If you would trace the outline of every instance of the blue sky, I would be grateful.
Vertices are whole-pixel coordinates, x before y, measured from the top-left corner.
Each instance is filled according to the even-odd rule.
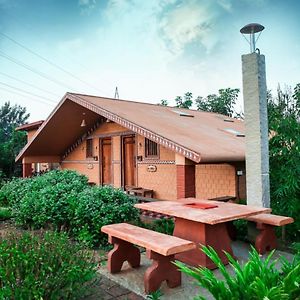
[[[257,45],[266,57],[268,87],[275,90],[279,82],[282,86],[286,84],[293,86],[300,81],[300,0],[184,0],[58,0],[0,0],[0,106],[6,100],[26,106],[31,115],[31,121],[46,118],[65,92],[69,91],[113,97],[115,88],[118,85],[120,98],[156,103],[163,99],[172,100],[190,90],[195,96],[216,93],[218,89],[227,87],[242,88],[241,63],[241,55],[249,52],[249,46],[238,30],[246,24],[256,22],[263,24],[266,28],[263,32]],[[34,55],[7,38],[9,37],[71,73],[73,77]],[[20,66],[20,63],[42,74],[43,77]],[[241,97],[237,107],[243,106]],[[29,92],[37,96],[31,95],[23,91]],[[11,62],[17,60],[18,64]]]

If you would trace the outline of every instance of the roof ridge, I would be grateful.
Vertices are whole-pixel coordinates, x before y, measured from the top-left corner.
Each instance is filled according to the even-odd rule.
[[[183,110],[191,112],[202,113],[216,115],[224,116],[224,118],[230,118],[238,121],[242,121],[241,120],[231,117],[218,113],[214,112],[210,112],[196,109],[190,108],[184,108],[173,106],[166,106],[158,104],[151,103],[138,101],[133,100],[119,99],[107,97],[93,95],[87,94],[77,93],[67,92],[67,94],[76,95],[79,97],[81,96],[85,96],[90,97],[104,99],[114,101],[124,102],[135,103],[146,105],[149,105],[157,107],[158,106],[162,108],[170,109],[174,109]]]
[[[168,108],[174,108],[171,106],[165,106],[158,104],[151,103],[139,101],[123,99],[119,99],[107,97],[93,95],[77,93],[67,92],[67,94],[75,95],[80,96],[85,96],[89,97],[100,98],[114,101],[127,102],[132,103],[136,103],[148,105],[164,107]]]

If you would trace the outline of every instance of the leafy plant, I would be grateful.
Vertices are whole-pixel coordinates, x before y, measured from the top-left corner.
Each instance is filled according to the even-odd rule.
[[[75,237],[80,240],[91,246],[100,244],[103,246],[107,244],[107,235],[101,233],[100,228],[105,225],[116,223],[133,221],[138,220],[139,215],[137,210],[133,206],[136,200],[126,194],[121,189],[116,189],[110,186],[106,186],[102,187],[92,187],[84,190],[75,197],[73,197],[73,201],[70,205],[71,216],[70,217],[70,223],[72,232]]]
[[[21,237],[16,235],[10,235],[0,240],[0,299],[78,299],[83,295],[87,287],[87,283],[95,277],[95,264],[91,262],[90,255],[77,245],[72,244],[68,239],[66,234],[50,233],[45,233],[45,235],[40,237],[25,234]]]
[[[173,220],[171,219],[160,219],[155,221],[153,225],[153,230],[155,230],[155,231],[171,235],[173,235],[174,227],[175,225]]]
[[[253,247],[249,259],[243,266],[234,259],[230,254],[226,253],[228,259],[233,270],[234,274],[230,274],[213,248],[204,246],[202,250],[215,264],[219,269],[224,279],[217,278],[215,274],[207,268],[201,267],[195,268],[190,268],[180,262],[175,263],[181,271],[196,279],[199,285],[209,291],[215,299],[230,300],[237,300],[241,299],[248,300],[266,300],[299,299],[300,295],[299,282],[300,284],[300,261],[296,260],[289,264],[285,259],[281,259],[283,265],[281,271],[275,267],[276,261],[272,259],[274,251],[270,253],[266,259],[263,261]],[[206,299],[199,295],[196,299]]]
[[[59,171],[58,170],[48,172],[43,175],[26,179],[15,179],[3,186],[0,191],[0,204],[8,205],[13,211],[15,220],[17,224],[25,228],[37,229],[42,228],[68,231],[73,237],[89,246],[97,246],[101,243],[104,246],[107,242],[107,236],[101,233],[100,229],[103,225],[121,222],[126,222],[138,219],[138,212],[133,206],[135,199],[128,196],[118,189],[115,189],[109,186],[101,187],[90,187],[86,177],[70,170]]]
[[[2,221],[12,218],[12,213],[10,209],[9,208],[1,207],[0,208],[0,221]]]
[[[163,294],[160,290],[156,290],[158,291],[153,292],[148,295],[147,295],[146,299],[149,300],[159,300],[163,295]]]
[[[271,205],[274,214],[285,215],[293,217],[295,221],[293,224],[288,225],[286,229],[287,237],[291,240],[300,240],[300,222],[299,218],[300,212],[300,142],[299,134],[300,130],[300,83],[295,87],[294,92],[287,88],[283,92],[279,86],[277,93],[277,97],[272,97],[269,93],[268,102],[269,126],[271,137],[269,141],[270,167],[270,181]]]

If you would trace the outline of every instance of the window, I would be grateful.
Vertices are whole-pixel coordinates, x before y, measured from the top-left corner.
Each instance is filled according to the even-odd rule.
[[[86,157],[88,158],[93,157],[93,139],[87,139],[86,142]]]
[[[145,139],[145,157],[148,158],[158,158],[158,145],[157,143],[150,140],[146,138]]]

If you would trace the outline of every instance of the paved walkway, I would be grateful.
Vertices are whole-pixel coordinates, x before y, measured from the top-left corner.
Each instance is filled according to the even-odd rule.
[[[129,296],[123,295],[126,298],[111,298],[114,299],[145,299],[146,297],[143,288],[143,278],[146,268],[152,263],[145,257],[145,253],[141,255],[141,267],[133,270],[125,263],[120,273],[111,275],[113,274],[108,273],[106,266],[102,265],[99,269],[100,276],[104,277],[132,292],[139,296],[141,298],[129,298]],[[169,289],[165,283],[162,284],[161,291],[163,295],[160,299],[163,300],[184,300],[192,299],[199,294],[209,300],[214,298],[204,289],[199,287],[193,278],[189,277],[182,273],[182,284],[180,287]],[[249,254],[250,248],[249,244],[237,241],[239,242],[233,242],[233,251],[238,260],[243,263],[247,260]],[[281,255],[285,256],[288,260],[292,260],[292,254],[279,251],[276,251],[273,257],[274,260]],[[222,278],[222,276],[218,270],[214,270],[217,277]],[[111,290],[106,289],[108,293]],[[98,298],[90,298],[95,300]],[[112,299],[110,298],[102,298],[105,299]],[[264,254],[263,258],[267,256]],[[227,268],[231,268],[228,265]]]
[[[124,287],[115,282],[100,274],[97,280],[92,284],[91,289],[91,295],[87,297],[85,297],[81,300],[111,300],[115,299],[124,300],[141,300],[145,298],[143,297],[138,295]]]

